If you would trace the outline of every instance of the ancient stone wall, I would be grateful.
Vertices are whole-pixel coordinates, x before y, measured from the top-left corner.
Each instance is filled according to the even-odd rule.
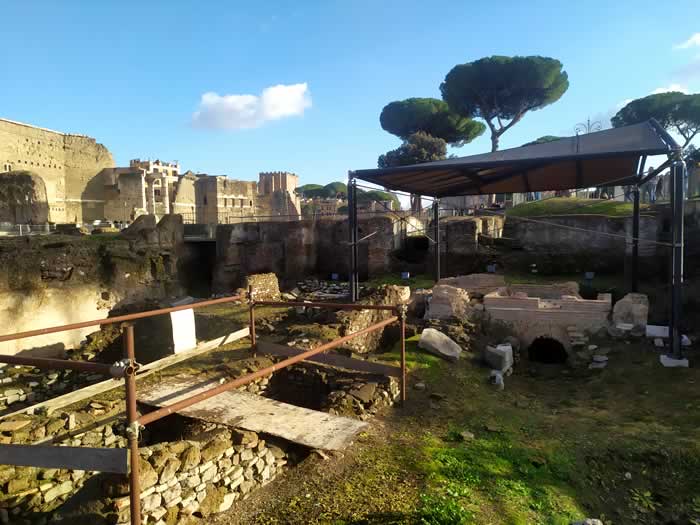
[[[599,294],[597,300],[586,300],[576,295],[569,295],[576,283],[567,283],[557,286],[544,286],[540,295],[537,285],[527,285],[526,291],[518,291],[509,287],[499,289],[484,296],[484,307],[491,319],[507,323],[522,340],[525,345],[529,345],[535,338],[542,336],[552,337],[560,341],[566,349],[570,349],[568,334],[570,328],[582,331],[595,332],[607,326],[612,306],[611,294]],[[567,295],[562,295],[562,291]]]
[[[128,239],[114,238],[101,242],[91,239],[64,237],[39,237],[28,239],[7,239],[0,242],[0,316],[6,332],[17,332],[107,317],[110,310],[117,306],[180,293],[177,271],[178,246],[182,245],[183,233],[180,217],[167,216],[157,225],[144,216],[127,235]],[[13,354],[25,350],[58,355],[66,348],[75,347],[94,327],[34,337],[29,339],[0,343],[0,353]]]
[[[616,218],[593,215],[540,217],[537,223],[512,219],[506,219],[503,236],[519,240],[525,251],[536,253],[567,254],[595,254],[599,257],[618,260],[622,260],[626,253],[631,253],[632,217]],[[656,216],[641,216],[640,221],[640,238],[656,241],[660,230]],[[641,257],[656,255],[656,245],[650,243],[640,242],[639,248]],[[625,238],[631,241],[626,243]]]
[[[387,319],[397,313],[387,310],[357,310],[339,312],[337,316],[341,324],[341,335],[351,334]],[[406,286],[384,285],[369,297],[361,301],[366,304],[394,306],[408,303],[410,299],[410,289]],[[380,347],[385,329],[380,329],[355,338],[343,345],[356,353],[367,353],[376,351]]]
[[[130,172],[128,173],[121,173],[110,178],[115,184],[106,184],[104,190],[104,196],[105,200],[104,209],[104,217],[109,220],[126,222],[134,220],[136,216],[140,215],[146,212],[146,197],[144,175],[140,172]],[[107,169],[104,177],[106,178],[111,175]]]
[[[87,221],[102,218],[104,211],[103,185],[100,173],[103,168],[114,166],[113,158],[107,149],[90,137],[79,135],[70,135],[16,122],[0,119],[0,166],[3,172],[17,170],[28,170],[42,179],[45,183],[49,208],[49,219],[54,222]]]
[[[44,180],[28,171],[13,171],[0,174],[0,222],[8,222],[18,224],[42,224],[47,222],[49,216],[47,194]]]
[[[217,229],[217,257],[213,289],[217,291],[229,291],[242,286],[246,274],[275,272],[281,280],[294,281],[310,276],[329,273],[348,274],[347,221],[318,221],[304,220],[289,222],[265,222],[219,225]],[[377,216],[360,220],[360,232],[362,237],[376,231],[377,233],[360,244],[360,274],[377,276],[389,272],[391,264],[390,255],[394,245],[394,227],[392,219],[387,216]]]
[[[155,523],[164,518],[171,524],[192,515],[207,518],[213,514],[228,510],[236,500],[246,498],[255,487],[266,484],[276,476],[287,462],[286,453],[280,446],[268,444],[255,433],[211,425],[190,439],[167,442],[140,448],[141,511],[144,522]],[[61,469],[40,469],[23,467],[1,466],[0,481],[3,487],[0,503],[6,515],[11,514],[18,523],[49,513],[70,523],[74,516],[71,509],[63,509],[62,504],[84,491],[89,502],[96,495],[100,500],[90,506],[103,509],[100,523],[129,523],[129,500],[127,477],[122,475],[96,475],[90,472]],[[63,434],[69,437],[56,443],[74,446],[121,448],[126,446],[123,422],[94,426],[95,422],[119,413],[121,403],[93,402],[83,409],[49,417],[25,416],[0,423],[3,442],[27,443],[50,436]],[[72,431],[92,424],[92,428],[78,436],[70,436]],[[90,485],[99,487],[98,491],[87,489]]]

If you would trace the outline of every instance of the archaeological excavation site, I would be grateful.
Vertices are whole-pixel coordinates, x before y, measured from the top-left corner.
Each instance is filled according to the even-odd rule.
[[[695,368],[700,310],[697,267],[693,262],[700,225],[700,207],[692,200],[644,206],[624,203],[624,213],[541,213],[542,201],[507,208],[458,209],[450,197],[621,184],[638,184],[640,159],[671,147],[652,122],[561,141],[413,166],[350,172],[347,216],[217,224],[186,223],[181,213],[142,214],[121,231],[86,231],[66,225],[52,233],[0,237],[0,314],[5,323],[0,339],[0,524],[72,524],[424,524],[445,525],[475,523],[700,524],[700,379]],[[364,183],[433,200],[427,210],[358,212],[358,188]],[[673,163],[678,187],[684,171]]]

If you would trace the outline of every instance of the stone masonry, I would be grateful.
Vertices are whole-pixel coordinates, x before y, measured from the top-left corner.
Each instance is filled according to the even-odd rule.
[[[42,180],[45,186],[49,220],[55,222],[91,221],[102,218],[104,213],[103,185],[101,171],[105,168],[114,167],[114,161],[108,149],[91,138],[83,135],[67,134],[0,118],[0,173],[27,171]]]
[[[565,283],[560,285],[547,285],[543,286],[531,285],[505,287],[484,295],[484,306],[491,319],[507,323],[527,347],[536,337],[545,336],[559,340],[567,350],[571,350],[569,328],[574,327],[581,332],[594,332],[607,326],[612,304],[610,294],[599,294],[597,300],[585,300],[580,297],[576,283]]]

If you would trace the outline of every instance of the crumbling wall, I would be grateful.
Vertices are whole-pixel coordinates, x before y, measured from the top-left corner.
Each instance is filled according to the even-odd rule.
[[[290,222],[267,222],[221,225],[217,226],[217,260],[214,276],[214,290],[218,292],[230,291],[243,285],[243,280],[246,274],[273,272],[286,281],[300,280],[311,275],[324,275],[335,273],[347,275],[349,267],[348,231],[347,221],[326,220],[322,221],[303,220]],[[380,216],[360,221],[360,236],[376,233],[360,244],[359,268],[361,277],[382,275],[391,270],[391,254],[394,243],[394,230],[391,217]]]
[[[102,169],[114,166],[114,160],[106,147],[87,136],[66,134],[26,124],[0,119],[0,166],[2,171],[21,170],[29,170],[44,181],[49,209],[49,219],[54,222],[86,221],[103,218],[104,188],[100,174]]]
[[[612,307],[611,294],[599,294],[597,300],[586,300],[574,295],[562,295],[554,299],[556,287],[544,286],[541,296],[537,292],[537,285],[530,285],[527,293],[504,288],[484,296],[484,307],[490,318],[508,324],[525,345],[529,345],[537,337],[545,336],[557,339],[568,349],[570,349],[568,333],[570,328],[576,331],[593,333],[608,326],[608,320]],[[568,283],[564,285],[564,290],[570,290]]]
[[[117,237],[100,240],[78,237],[35,237],[27,239],[8,239],[0,242],[0,318],[4,320],[5,334],[103,318],[117,306],[179,294],[181,290],[177,277],[177,261],[182,240],[182,225],[179,217],[167,216],[155,227],[142,227],[149,219],[142,219],[126,240]],[[13,354],[26,350],[59,355],[67,348],[76,347],[93,328],[77,330],[39,336],[0,344],[0,353]]]
[[[340,332],[342,336],[354,333],[386,319],[397,314],[388,310],[356,310],[354,311],[345,311],[338,313],[338,318],[341,324]],[[408,303],[410,296],[410,289],[406,286],[384,285],[367,298],[360,301],[366,304],[395,306]],[[379,329],[357,337],[348,342],[343,346],[357,353],[367,353],[375,351],[379,348],[385,329]]]
[[[42,178],[28,171],[14,171],[0,174],[0,222],[8,222],[18,224],[42,224],[48,222],[49,218],[46,187]]]
[[[529,262],[535,262],[539,270],[548,273],[570,273],[576,271],[617,271],[624,267],[625,257],[631,255],[632,245],[632,217],[608,217],[596,215],[566,216],[537,217],[538,222],[521,221],[516,218],[510,218],[506,220],[503,236],[517,240],[523,249],[521,258],[524,266]],[[662,229],[656,216],[642,215],[640,219],[640,239],[645,240],[657,241]],[[657,255],[657,244],[641,241],[639,245],[639,253],[644,266],[644,259],[655,259]]]
[[[246,277],[244,288],[246,292],[251,288],[255,300],[280,301],[280,294],[279,285],[277,277],[274,273],[267,273],[265,274],[254,274]]]

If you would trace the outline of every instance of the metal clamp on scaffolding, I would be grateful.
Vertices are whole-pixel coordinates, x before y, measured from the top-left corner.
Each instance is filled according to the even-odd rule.
[[[121,379],[125,378],[128,374],[136,374],[142,365],[134,361],[133,364],[131,360],[125,358],[111,365],[109,371],[111,376],[116,379]]]

